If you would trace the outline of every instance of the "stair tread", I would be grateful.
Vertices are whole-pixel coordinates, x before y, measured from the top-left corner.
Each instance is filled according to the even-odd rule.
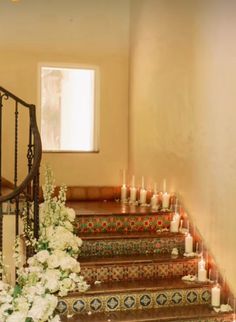
[[[76,321],[84,322],[88,322],[92,321],[101,322],[107,321],[114,322],[131,322],[166,321],[182,321],[192,319],[206,318],[229,317],[233,313],[217,313],[208,305],[190,305],[192,306],[166,307],[156,309],[136,310],[109,312],[94,313],[90,315],[84,314],[76,315],[70,318],[62,317],[62,322],[78,322]]]
[[[80,215],[84,216],[89,215],[89,216],[94,215],[124,215],[131,214],[135,215],[146,214],[165,214],[173,211],[167,210],[163,211],[159,210],[156,211],[152,210],[152,208],[148,206],[135,206],[127,204],[124,205],[118,202],[114,202],[110,201],[106,202],[95,202],[97,201],[91,202],[83,202],[69,201],[71,202],[67,202],[67,206],[73,208],[78,216]]]
[[[162,232],[135,232],[137,231],[131,232],[124,232],[120,231],[122,232],[118,232],[94,233],[95,232],[89,233],[80,233],[79,236],[82,240],[92,240],[103,239],[101,240],[108,239],[122,239],[149,238],[159,238],[180,237],[184,238],[184,234],[182,233],[172,233],[168,231]]]
[[[92,284],[89,290],[81,296],[89,296],[93,294],[109,293],[114,292],[120,293],[125,292],[142,291],[165,290],[181,288],[186,289],[196,288],[206,286],[210,286],[211,284],[207,282],[190,282],[182,281],[181,278],[173,278],[169,279],[155,279],[149,280],[129,281],[123,281],[103,282],[99,284]],[[78,293],[70,293],[67,297],[73,297]]]
[[[172,256],[169,254],[145,254],[143,255],[125,255],[121,256],[105,257],[99,257],[95,256],[91,257],[80,257],[79,260],[81,266],[92,265],[113,264],[115,265],[125,263],[141,263],[146,262],[144,263],[163,262],[184,262],[188,261],[197,260],[197,258],[195,257],[188,257],[188,258],[181,255],[177,256]]]

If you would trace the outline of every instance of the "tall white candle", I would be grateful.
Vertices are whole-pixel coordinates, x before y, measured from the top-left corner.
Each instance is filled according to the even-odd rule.
[[[178,232],[179,230],[180,215],[177,213],[175,213],[173,217],[173,219],[170,224],[170,232]]]
[[[133,174],[132,179],[132,181],[130,191],[130,202],[134,203],[135,201],[136,203],[136,199],[137,189],[135,187],[135,177]]]
[[[126,202],[127,198],[127,188],[125,184],[123,184],[121,188],[121,200],[122,202]]]
[[[207,272],[205,268],[204,267],[200,267],[198,270],[198,281],[203,282],[205,282],[207,279]]]
[[[207,272],[205,268],[205,262],[203,258],[198,262],[198,280],[202,282],[205,282],[207,278]]]
[[[131,187],[135,187],[135,176],[133,174],[132,179]]]
[[[166,191],[166,179],[164,179],[163,182],[163,193],[167,192]]]
[[[144,188],[144,176],[142,176],[141,187],[143,190]]]
[[[157,208],[157,204],[158,200],[157,195],[154,193],[151,199],[151,207],[153,208]]]
[[[163,192],[162,199],[162,208],[169,208],[170,196],[166,191],[164,194]]]
[[[140,188],[140,204],[146,204],[146,202],[147,190],[142,188],[141,190]]]
[[[215,307],[219,307],[220,305],[220,288],[218,284],[216,285],[213,287],[212,286],[211,293],[211,305]]]
[[[126,173],[124,168],[123,171],[123,180],[122,184],[125,185],[126,183]]]
[[[179,222],[174,220],[172,220],[170,224],[170,232],[171,232],[175,233],[179,231]]]
[[[185,238],[185,253],[192,253],[193,251],[193,239],[191,235],[189,234],[191,233],[188,233]]]

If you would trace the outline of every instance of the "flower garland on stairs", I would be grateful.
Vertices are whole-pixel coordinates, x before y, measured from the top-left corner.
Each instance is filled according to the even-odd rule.
[[[24,234],[27,240],[27,244],[35,249],[35,255],[27,259],[27,267],[20,267],[21,259],[19,248],[19,238],[16,239],[15,246],[15,259],[17,270],[17,281],[14,287],[4,281],[6,276],[6,269],[3,263],[2,255],[0,253],[0,272],[2,276],[0,283],[0,322],[60,322],[60,317],[55,312],[58,301],[58,296],[66,296],[69,292],[74,291],[85,292],[89,287],[80,274],[80,265],[77,259],[83,241],[75,234],[75,214],[74,210],[65,206],[66,198],[66,186],[61,186],[58,197],[53,197],[55,189],[53,175],[51,169],[47,167],[43,189],[44,201],[40,206],[40,232],[38,240],[34,240],[31,226],[24,215]]]

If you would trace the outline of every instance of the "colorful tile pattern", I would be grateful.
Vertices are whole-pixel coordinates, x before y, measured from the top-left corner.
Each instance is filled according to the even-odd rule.
[[[62,301],[59,301],[58,306],[58,311],[62,314],[67,314],[93,312],[107,312],[139,309],[143,310],[144,309],[164,307],[186,305],[209,304],[211,299],[211,294],[208,286],[201,286],[191,289],[175,289],[154,291],[126,292],[114,294],[97,294],[92,296],[87,294],[79,295],[76,297],[68,297]],[[208,294],[206,299],[206,293]]]
[[[160,237],[156,238],[151,237],[149,238],[116,239],[104,240],[84,240],[82,245],[80,257],[96,256],[103,256],[127,255],[150,254],[170,253],[174,247],[178,248],[180,254],[184,254],[184,235],[180,235],[166,238],[163,234],[163,238]]]
[[[120,264],[114,265],[114,264],[98,266],[98,265],[90,267],[89,265],[83,266],[81,264],[81,273],[85,279],[88,283],[92,283],[98,280],[103,282],[136,280],[147,279],[167,278],[178,277],[189,274],[194,275],[197,273],[197,261],[194,259],[189,261],[179,262],[155,263],[141,263],[143,262],[135,263],[129,263],[125,265]]]
[[[128,215],[102,215],[96,216],[92,215],[90,216],[86,215],[86,216],[81,215],[77,216],[77,225],[79,233],[90,233],[97,232],[95,233],[114,232],[141,232],[146,231],[155,232],[158,230],[165,228],[169,228],[172,214],[168,212],[161,212],[163,213],[150,214],[134,215],[136,214]]]

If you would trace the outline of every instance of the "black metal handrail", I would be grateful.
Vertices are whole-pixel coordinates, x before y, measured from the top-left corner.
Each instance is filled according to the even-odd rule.
[[[34,208],[34,219],[33,217],[34,234],[36,238],[38,237],[39,223],[39,170],[42,153],[41,139],[36,120],[36,108],[34,104],[29,104],[9,91],[2,87],[0,87],[0,207],[0,251],[2,244],[2,220],[3,216],[2,207],[3,202],[10,201],[15,201],[16,233],[18,233],[19,219],[20,210],[19,209],[20,196],[24,196],[27,202],[33,202]],[[15,137],[14,160],[14,187],[12,191],[6,195],[2,195],[2,122],[3,102],[10,99],[15,103]],[[29,139],[27,156],[28,164],[28,172],[26,176],[19,185],[18,182],[18,116],[19,112],[18,107],[22,106],[28,109],[29,113]]]

